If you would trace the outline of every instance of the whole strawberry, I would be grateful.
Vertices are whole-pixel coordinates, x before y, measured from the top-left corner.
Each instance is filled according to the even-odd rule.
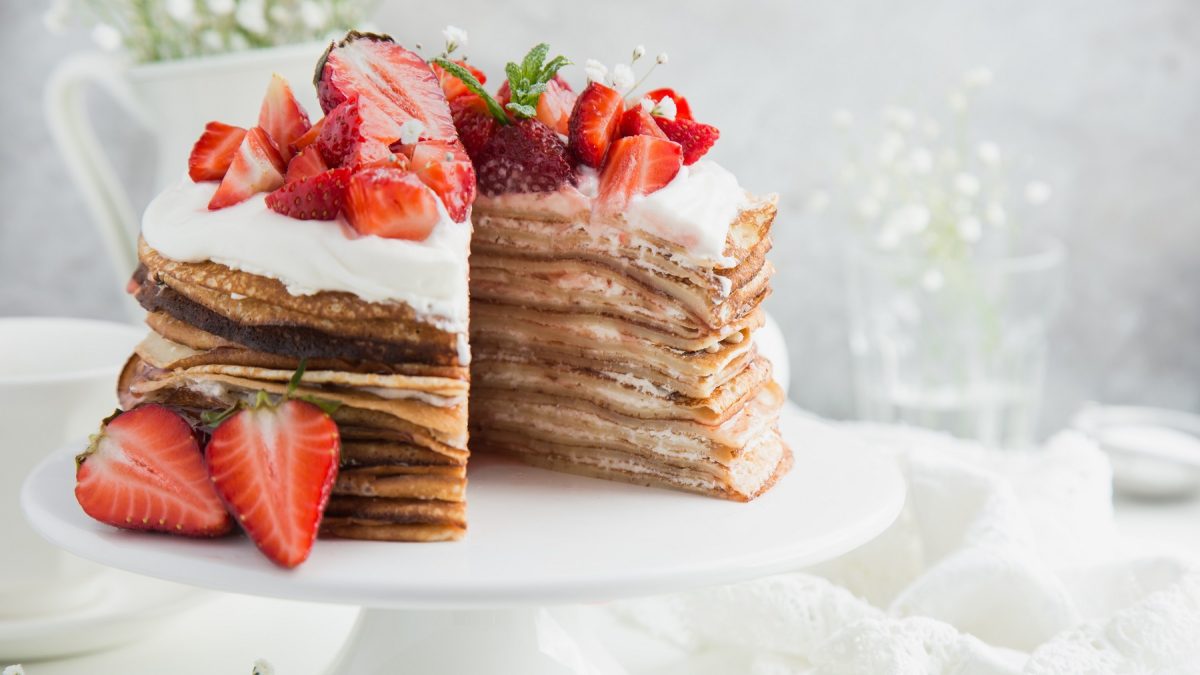
[[[541,192],[554,191],[571,180],[572,168],[567,158],[566,149],[557,133],[537,119],[519,119],[511,124],[498,128],[475,162],[479,190],[486,196],[517,192]]]

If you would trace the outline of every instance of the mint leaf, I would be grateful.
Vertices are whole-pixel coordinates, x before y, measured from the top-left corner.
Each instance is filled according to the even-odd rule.
[[[505,107],[519,118],[532,118],[536,116],[536,109],[541,95],[546,89],[548,84],[560,69],[570,64],[569,60],[560,55],[547,62],[546,58],[549,52],[549,44],[541,43],[532,48],[519,64],[511,62],[506,65],[506,71],[510,92],[510,103]]]
[[[502,126],[509,124],[508,117],[500,105],[484,88],[475,76],[467,69],[458,64],[443,57],[433,59],[436,64],[461,81],[469,91],[479,96],[485,103],[489,111]]]
[[[536,116],[536,108],[528,105],[520,104],[515,102],[511,102],[506,105],[506,109],[523,118],[532,118]]]
[[[285,398],[290,398],[298,388],[300,384],[307,367],[307,358],[302,358],[300,361],[296,370],[290,379],[285,394]]]

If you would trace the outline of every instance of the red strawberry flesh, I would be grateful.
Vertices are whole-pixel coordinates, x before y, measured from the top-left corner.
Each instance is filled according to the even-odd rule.
[[[436,204],[438,197],[414,174],[398,168],[372,168],[354,173],[349,182],[344,209],[348,222],[360,234],[419,241],[427,238],[441,217]]]
[[[229,168],[209,203],[207,208],[214,210],[227,207],[243,201],[256,193],[274,190],[283,184],[285,164],[277,149],[265,131],[255,126],[248,131],[239,147]]]
[[[287,81],[280,75],[274,74],[261,106],[258,119],[258,126],[266,131],[275,143],[285,161],[289,160],[293,153],[292,144],[309,130],[311,125],[307,114],[296,99]]]
[[[473,156],[480,192],[488,196],[509,193],[540,192],[554,191],[571,180],[573,173],[562,141],[554,131],[536,119],[522,119],[498,128],[478,156]]]
[[[265,555],[280,566],[294,568],[308,558],[336,477],[340,450],[338,427],[329,416],[313,404],[298,400],[287,400],[277,405],[243,409],[219,425],[213,432],[205,453],[212,481],[221,497],[236,516],[241,527]]]
[[[639,106],[626,110],[622,117],[620,131],[621,136],[649,135],[660,138],[667,139],[666,134],[661,130],[653,116]]]
[[[214,121],[207,124],[204,132],[194,146],[189,159],[189,177],[196,182],[215,180],[220,180],[224,177],[246,134],[246,129]]]
[[[614,143],[605,166],[600,175],[598,193],[594,208],[599,213],[610,214],[622,212],[634,196],[650,194],[666,185],[678,174],[682,164],[682,149],[677,143],[647,135],[637,135],[620,138]]]
[[[155,531],[201,537],[222,535],[232,530],[233,522],[210,482],[198,443],[191,427],[180,415],[158,404],[146,404],[120,414],[105,425],[88,450],[78,458],[76,497],[83,510],[94,519],[120,528]]]
[[[712,126],[685,119],[671,119],[657,118],[658,125],[669,139],[680,144],[683,149],[683,160],[685,165],[693,164],[706,154],[719,138],[719,130]]]
[[[617,134],[624,109],[623,99],[619,93],[603,84],[592,82],[578,97],[569,119],[568,128],[568,149],[577,162],[598,169],[602,164],[609,147]]]
[[[323,173],[329,169],[318,148],[311,145],[306,147],[293,157],[288,166],[285,178],[285,185],[300,180]]]
[[[676,108],[675,119],[692,120],[693,116],[688,101],[683,97],[679,95],[671,88],[659,88],[649,92],[642,98],[649,98],[656,105],[665,97],[670,98],[674,101]]]
[[[287,183],[266,197],[267,206],[278,213],[301,220],[335,220],[341,210],[351,172],[349,167],[335,169]]]

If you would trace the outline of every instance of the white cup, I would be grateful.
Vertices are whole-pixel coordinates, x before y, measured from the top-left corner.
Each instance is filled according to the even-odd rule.
[[[58,612],[85,604],[96,595],[95,585],[87,583],[101,568],[67,554],[45,542],[25,523],[19,508],[20,486],[27,475],[44,456],[70,442],[78,443],[82,452],[88,435],[97,432],[101,420],[117,408],[116,382],[120,369],[146,330],[131,325],[69,318],[0,318],[0,462],[0,608],[0,619],[17,619]]]

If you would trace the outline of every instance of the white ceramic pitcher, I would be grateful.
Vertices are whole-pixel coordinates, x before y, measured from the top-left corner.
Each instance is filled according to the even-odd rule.
[[[272,73],[278,72],[289,80],[296,95],[314,120],[321,116],[312,82],[314,68],[325,47],[324,43],[308,43],[168,62],[132,65],[113,55],[100,53],[77,54],[60,64],[52,74],[45,93],[44,105],[51,133],[101,232],[110,259],[123,286],[136,265],[136,244],[142,204],[134,206],[99,144],[99,137],[85,108],[85,87],[97,84],[116,99],[157,140],[156,191],[184,176],[189,152],[208,121],[217,120],[241,126],[253,126]]]

